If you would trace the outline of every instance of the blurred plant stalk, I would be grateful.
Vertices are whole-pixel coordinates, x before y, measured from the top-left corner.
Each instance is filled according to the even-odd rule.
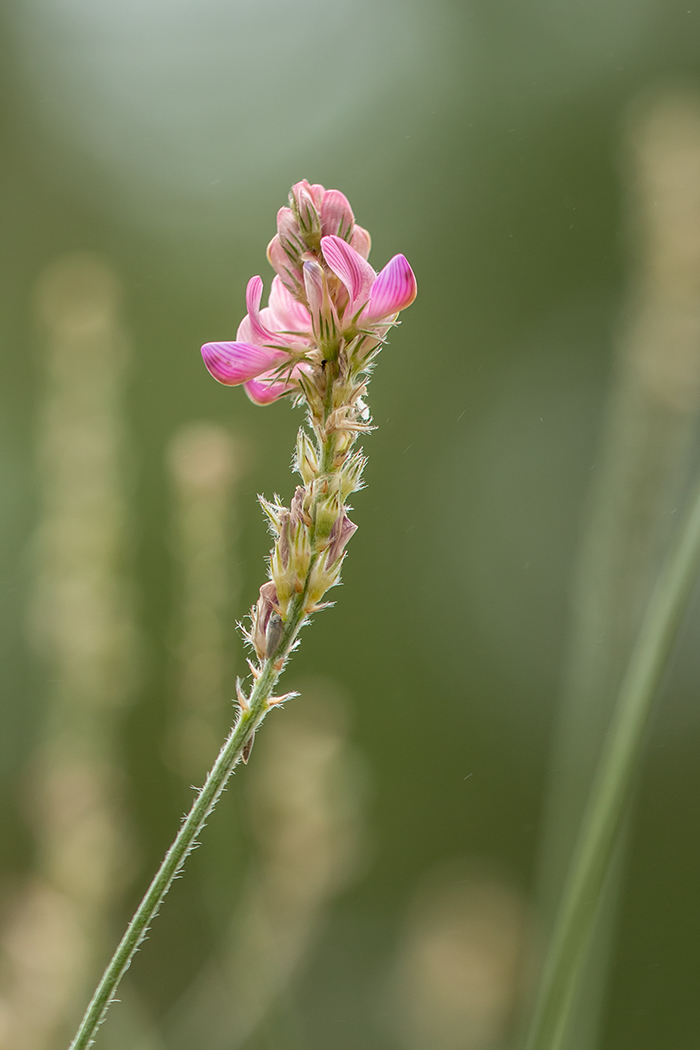
[[[499,1050],[508,1045],[508,1034],[522,994],[531,940],[531,914],[522,894],[496,874],[452,865],[434,870],[423,881],[408,910],[406,926],[390,984],[388,1002],[392,1033],[404,1050]]]
[[[243,891],[217,957],[212,959],[174,1010],[166,1031],[169,1046],[186,1048],[196,1044],[202,1050],[233,1050],[246,1044],[256,1030],[286,1010],[295,978],[299,977],[320,930],[329,902],[346,886],[357,870],[361,838],[363,785],[359,763],[348,743],[343,699],[334,685],[326,680],[310,680],[283,718],[272,722],[256,751],[256,762],[250,772],[247,791],[254,855]],[[294,1019],[286,1018],[288,1027],[294,1027]]]
[[[634,641],[639,634],[649,602],[675,526],[686,504],[700,409],[700,101],[693,95],[669,93],[641,99],[630,114],[626,130],[626,174],[629,187],[629,220],[637,251],[637,263],[619,344],[608,417],[573,596],[573,625],[558,736],[555,742],[541,865],[541,901],[545,924],[551,926],[561,902],[567,872],[606,733],[611,732],[613,699],[620,691]],[[612,873],[572,1002],[567,1009],[568,1024],[555,1043],[569,1050],[590,1050],[597,1041],[620,876]]]
[[[177,704],[171,741],[174,764],[189,784],[202,778],[216,753],[224,728],[224,718],[230,709],[225,693],[226,682],[231,672],[227,616],[234,604],[238,586],[232,575],[231,547],[233,542],[234,489],[241,470],[241,448],[224,428],[211,423],[197,423],[181,428],[169,444],[167,460],[174,498],[172,547],[178,569],[177,622],[174,627],[177,662]]]
[[[595,924],[612,857],[620,832],[656,693],[700,569],[700,488],[699,484],[688,515],[654,588],[623,682],[598,767],[549,946],[527,1050],[560,1050],[563,1040]]]
[[[120,801],[123,790],[115,751],[124,706],[133,692],[135,653],[131,601],[124,568],[127,519],[124,477],[124,381],[128,347],[118,319],[119,285],[108,264],[85,254],[59,258],[40,279],[38,301],[46,348],[41,364],[44,378],[37,430],[41,522],[34,543],[34,587],[30,618],[31,637],[46,669],[46,698],[41,737],[27,777],[27,802],[35,844],[35,870],[28,876],[2,935],[3,968],[0,995],[0,1046],[5,1050],[44,1050],[65,1045],[106,944],[113,902],[124,883],[129,852]]]

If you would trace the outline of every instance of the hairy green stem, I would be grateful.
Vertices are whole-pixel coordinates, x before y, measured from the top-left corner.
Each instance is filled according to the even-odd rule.
[[[198,836],[240,758],[247,758],[256,730],[272,705],[272,693],[306,618],[308,591],[311,573],[320,554],[315,553],[311,556],[302,591],[294,596],[289,604],[283,630],[273,652],[268,652],[258,672],[248,701],[239,709],[239,715],[208,776],[140,904],[102,977],[69,1050],[85,1050],[93,1044],[96,1032],[103,1021],[120,983],[172,883],[195,844]],[[319,439],[321,476],[335,473],[336,434],[331,433]],[[323,424],[327,423],[333,404],[333,390],[337,369],[334,362],[329,362],[330,375]],[[313,510],[321,497],[317,489]]]
[[[249,706],[241,711],[207,778],[149,887],[106,969],[70,1046],[70,1050],[85,1050],[93,1044],[95,1035],[106,1014],[120,983],[173,881],[195,844],[198,836],[225,787],[236,765],[252,742],[255,732],[270,708],[270,698],[283,668],[284,662],[303,623],[304,617],[302,603],[298,601],[292,604],[278,648],[265,662],[261,673],[254,685],[249,700]]]
[[[655,695],[700,568],[700,491],[698,487],[685,521],[661,571],[645,614],[622,684],[582,825],[546,959],[534,1016],[526,1046],[528,1050],[560,1050],[563,1037],[605,880],[628,798]]]

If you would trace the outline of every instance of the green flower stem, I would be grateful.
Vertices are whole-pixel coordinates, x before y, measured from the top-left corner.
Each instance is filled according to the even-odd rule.
[[[256,730],[270,708],[270,699],[287,657],[304,620],[303,603],[299,599],[292,604],[277,651],[265,661],[262,671],[253,687],[247,709],[242,710],[193,805],[133,917],[104,974],[89,1005],[69,1050],[85,1050],[92,1045],[98,1028],[103,1021],[120,983],[173,881],[195,844],[198,836],[225,787],[228,780],[247,747],[251,745]]]
[[[580,833],[546,959],[532,1024],[526,1046],[528,1050],[560,1050],[565,1029],[611,858],[630,792],[632,777],[639,757],[655,694],[663,673],[700,567],[700,491],[698,487],[686,520],[662,568],[643,620],[622,684]]]

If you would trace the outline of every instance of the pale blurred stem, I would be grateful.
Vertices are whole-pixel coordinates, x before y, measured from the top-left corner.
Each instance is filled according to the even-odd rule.
[[[620,828],[656,691],[665,668],[700,566],[700,491],[699,487],[691,504],[690,511],[662,568],[650,600],[624,677],[583,822],[546,959],[533,1021],[526,1046],[528,1050],[559,1050],[613,851]]]
[[[92,1044],[122,979],[174,880],[196,842],[198,836],[224,789],[235,767],[252,741],[256,730],[268,712],[273,691],[305,618],[306,591],[310,573],[316,559],[316,554],[311,560],[304,592],[292,599],[282,635],[276,650],[264,662],[262,670],[251,691],[248,708],[242,711],[183,823],[178,834],[161,864],[103,975],[69,1050],[86,1050]],[[332,433],[322,444],[322,472],[331,473],[336,439]]]

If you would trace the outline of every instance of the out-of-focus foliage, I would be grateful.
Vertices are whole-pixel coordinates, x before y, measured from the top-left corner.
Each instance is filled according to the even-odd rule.
[[[306,696],[273,714],[158,919],[99,1038],[105,1047],[279,1050],[496,1050],[507,1045],[527,973],[541,869],[542,818],[550,785],[550,748],[584,638],[582,597],[595,529],[595,507],[616,478],[629,536],[645,536],[628,561],[648,572],[679,508],[696,443],[692,363],[700,349],[695,312],[699,220],[693,196],[698,131],[693,106],[653,110],[659,97],[700,98],[700,11],[674,0],[459,0],[255,0],[13,0],[3,5],[0,66],[0,664],[3,686],[0,713],[0,1048],[54,1050],[84,1005],[91,970],[105,956],[169,841],[226,719],[245,655],[234,630],[262,583],[268,540],[254,496],[292,489],[288,465],[299,417],[285,402],[262,410],[210,380],[198,356],[201,342],[234,337],[249,275],[272,276],[264,252],[290,184],[304,177],[343,190],[372,236],[375,268],[400,250],[414,265],[421,293],[387,346],[372,384],[369,487],[354,500],[358,525],[335,606],[308,631],[287,676]],[[700,723],[695,615],[680,646],[645,762],[621,883],[600,1046],[620,1050],[694,1047],[698,1025]],[[616,359],[638,352],[667,391],[665,340],[690,361],[676,409],[650,407]],[[679,473],[652,513],[648,485],[662,444]],[[631,453],[614,457],[632,432],[647,435]],[[612,386],[619,415],[602,427]],[[260,978],[246,991],[243,955]]]

